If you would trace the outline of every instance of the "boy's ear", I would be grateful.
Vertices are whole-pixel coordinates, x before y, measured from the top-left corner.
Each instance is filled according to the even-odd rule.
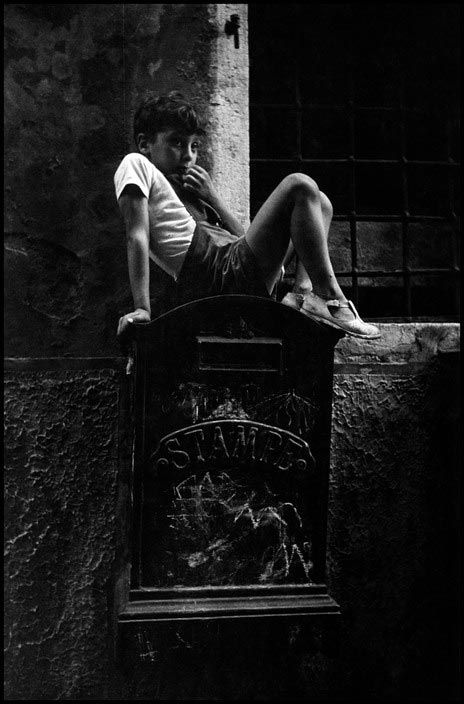
[[[143,133],[138,133],[136,141],[139,152],[145,155],[149,152],[148,145],[148,140],[147,136]]]

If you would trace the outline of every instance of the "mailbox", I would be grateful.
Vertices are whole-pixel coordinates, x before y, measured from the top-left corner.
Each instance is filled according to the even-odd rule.
[[[130,530],[128,552],[131,572],[117,616],[120,648],[129,648],[159,624],[196,624],[234,619],[337,619],[340,609],[328,593],[325,581],[325,555],[333,373],[333,349],[342,334],[274,301],[252,296],[230,295],[197,300],[174,309],[135,329],[130,409],[131,431]]]

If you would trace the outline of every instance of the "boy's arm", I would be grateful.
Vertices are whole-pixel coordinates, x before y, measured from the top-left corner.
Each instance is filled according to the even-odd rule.
[[[238,219],[231,213],[226,205],[214,188],[211,178],[206,170],[196,164],[189,168],[187,174],[182,177],[182,184],[185,189],[195,193],[215,209],[219,215],[224,224],[225,228],[238,237],[244,236],[245,231]]]
[[[134,305],[134,311],[122,317],[119,322],[117,334],[122,337],[132,322],[150,322],[151,312],[149,290],[149,230],[148,207],[147,199],[137,186],[126,186],[118,201],[121,212],[125,221],[129,277]]]

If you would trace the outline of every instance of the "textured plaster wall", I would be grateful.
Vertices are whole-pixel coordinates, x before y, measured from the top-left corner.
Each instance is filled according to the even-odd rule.
[[[38,373],[7,373],[4,386],[5,406],[5,629],[6,633],[5,694],[8,699],[79,699],[104,697],[107,686],[111,581],[114,572],[118,457],[118,372],[109,370],[95,371],[46,371]]]
[[[353,696],[420,699],[457,698],[459,691],[459,484],[459,366],[458,357],[460,325],[459,324],[382,324],[382,339],[368,343],[345,338],[336,346],[328,532],[328,575],[332,594],[341,606],[343,618],[339,659],[331,675],[333,689]]]
[[[335,380],[332,449],[332,469],[329,506],[328,567],[331,592],[341,606],[343,618],[340,658],[335,668],[333,686],[354,696],[396,698],[400,696],[423,699],[433,696],[453,699],[458,693],[458,613],[459,607],[458,546],[458,428],[457,369],[445,361],[434,360],[426,372],[415,374],[404,370],[404,376],[378,373],[367,377],[362,374],[339,374]]]
[[[211,133],[204,146],[202,164],[216,172],[219,180],[228,184],[227,198],[234,204],[238,199],[242,215],[246,210],[246,196],[249,176],[240,165],[248,151],[245,137],[239,140],[239,130],[247,131],[246,105],[238,117],[238,100],[234,86],[235,68],[240,67],[239,85],[243,84],[246,67],[244,41],[236,55],[224,30],[222,12],[207,4],[137,4],[5,5],[5,350],[6,356],[59,356],[114,355],[119,353],[114,334],[119,316],[131,306],[122,221],[114,198],[113,175],[121,158],[132,149],[132,116],[141,98],[151,92],[162,93],[176,88],[199,104],[210,122]],[[215,155],[216,109],[231,129],[224,152]],[[227,80],[231,96],[216,88],[217,80]],[[232,170],[223,167],[230,149]],[[232,145],[241,141],[241,155]]]

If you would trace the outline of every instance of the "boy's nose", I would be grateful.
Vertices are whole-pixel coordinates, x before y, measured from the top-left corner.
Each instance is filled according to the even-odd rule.
[[[186,148],[183,152],[182,157],[182,161],[187,163],[191,161],[193,158],[193,153],[191,149],[190,148]]]

